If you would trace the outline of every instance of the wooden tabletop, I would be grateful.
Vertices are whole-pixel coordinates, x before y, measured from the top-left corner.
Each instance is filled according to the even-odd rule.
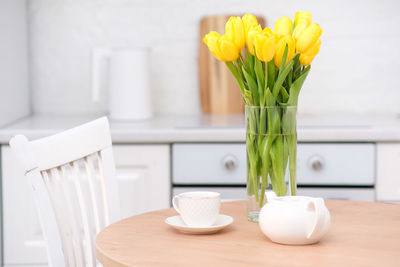
[[[210,235],[194,235],[182,234],[169,226],[163,221],[169,216],[177,215],[173,209],[168,209],[131,217],[111,225],[98,234],[96,241],[97,257],[104,267],[137,266],[257,266],[400,266],[400,205],[364,202],[357,202],[337,200],[327,200],[326,204],[331,214],[331,228],[327,235],[317,244],[304,246],[290,246],[273,243],[261,233],[258,224],[249,222],[246,217],[246,201],[222,203],[221,213],[229,215],[235,219],[234,223],[227,228],[216,234]]]

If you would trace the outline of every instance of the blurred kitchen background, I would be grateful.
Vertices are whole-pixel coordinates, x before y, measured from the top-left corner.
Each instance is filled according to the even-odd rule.
[[[246,0],[168,0],[0,0],[0,119],[2,231],[2,266],[47,266],[43,240],[28,186],[19,164],[8,146],[9,139],[16,134],[24,134],[31,140],[53,134],[108,114],[111,94],[118,95],[119,85],[107,88],[102,71],[97,101],[93,96],[93,53],[95,48],[119,48],[147,51],[148,60],[142,62],[141,74],[132,73],[132,77],[142,81],[141,86],[149,99],[147,104],[134,106],[151,109],[152,118],[145,120],[118,121],[111,119],[111,129],[123,216],[169,207],[171,196],[180,192],[201,189],[219,191],[225,200],[245,198],[246,158],[243,114],[209,114],[202,112],[199,71],[199,48],[204,45],[199,37],[201,19],[207,16],[251,13],[263,17],[270,28],[280,16],[293,17],[296,11],[307,10],[313,14],[313,21],[319,23],[323,29],[321,51],[312,63],[312,70],[301,91],[298,110],[298,181],[300,194],[351,200],[400,202],[400,86],[398,81],[400,66],[400,15],[400,0],[341,0],[329,1],[307,0]],[[140,98],[134,85],[130,97],[119,95],[121,100],[136,103]],[[117,76],[122,72],[114,71]]]
[[[298,113],[309,114],[337,113],[382,114],[400,114],[400,92],[396,77],[400,67],[399,36],[396,25],[400,24],[400,2],[394,0],[370,1],[348,1],[344,0],[326,1],[307,0],[303,1],[228,1],[142,0],[1,0],[1,55],[0,72],[9,74],[2,83],[1,110],[14,109],[9,98],[14,98],[24,102],[24,115],[30,112],[46,115],[92,114],[99,115],[107,113],[107,91],[102,89],[99,102],[93,102],[91,95],[91,52],[94,47],[148,47],[150,51],[149,59],[153,107],[156,114],[197,114],[201,113],[198,89],[198,65],[199,25],[201,17],[219,14],[241,14],[247,12],[264,16],[267,26],[273,27],[274,20],[284,15],[293,16],[297,10],[309,10],[313,15],[313,20],[319,23],[323,29],[321,52],[313,63],[313,69],[302,91]],[[28,60],[28,71],[23,63]],[[17,81],[10,80],[18,75]],[[19,93],[21,87],[26,90]]]

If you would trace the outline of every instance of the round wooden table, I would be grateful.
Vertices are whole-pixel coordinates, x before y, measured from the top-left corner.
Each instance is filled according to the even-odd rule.
[[[169,216],[177,215],[173,209],[162,210],[131,217],[110,225],[98,234],[96,241],[97,258],[105,267],[130,266],[262,266],[400,266],[400,205],[390,204],[346,201],[336,200],[327,200],[326,204],[331,214],[331,228],[327,235],[317,244],[304,246],[292,246],[275,244],[262,234],[257,223],[249,222],[246,217],[246,202],[242,201],[222,203],[221,213],[229,215],[235,219],[234,223],[217,234],[209,235],[191,235],[180,233],[163,222]]]

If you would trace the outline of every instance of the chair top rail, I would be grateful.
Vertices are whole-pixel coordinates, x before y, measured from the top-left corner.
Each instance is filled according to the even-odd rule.
[[[38,167],[39,171],[51,169],[82,158],[112,145],[108,121],[106,117],[103,117],[98,119],[55,135],[29,142],[29,145],[34,153],[29,157],[36,160],[27,160],[25,156],[23,160],[25,168],[27,172]],[[10,141],[10,145],[16,147],[16,144],[27,141],[26,137],[22,135],[17,135]]]

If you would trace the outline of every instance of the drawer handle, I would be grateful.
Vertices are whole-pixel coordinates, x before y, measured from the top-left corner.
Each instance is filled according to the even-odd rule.
[[[236,169],[237,164],[237,160],[234,156],[230,155],[226,156],[223,160],[223,164],[226,170],[231,171],[235,169]]]
[[[319,171],[323,169],[324,165],[323,159],[319,156],[315,156],[313,157],[309,160],[309,164],[312,170],[313,169],[315,171]]]

